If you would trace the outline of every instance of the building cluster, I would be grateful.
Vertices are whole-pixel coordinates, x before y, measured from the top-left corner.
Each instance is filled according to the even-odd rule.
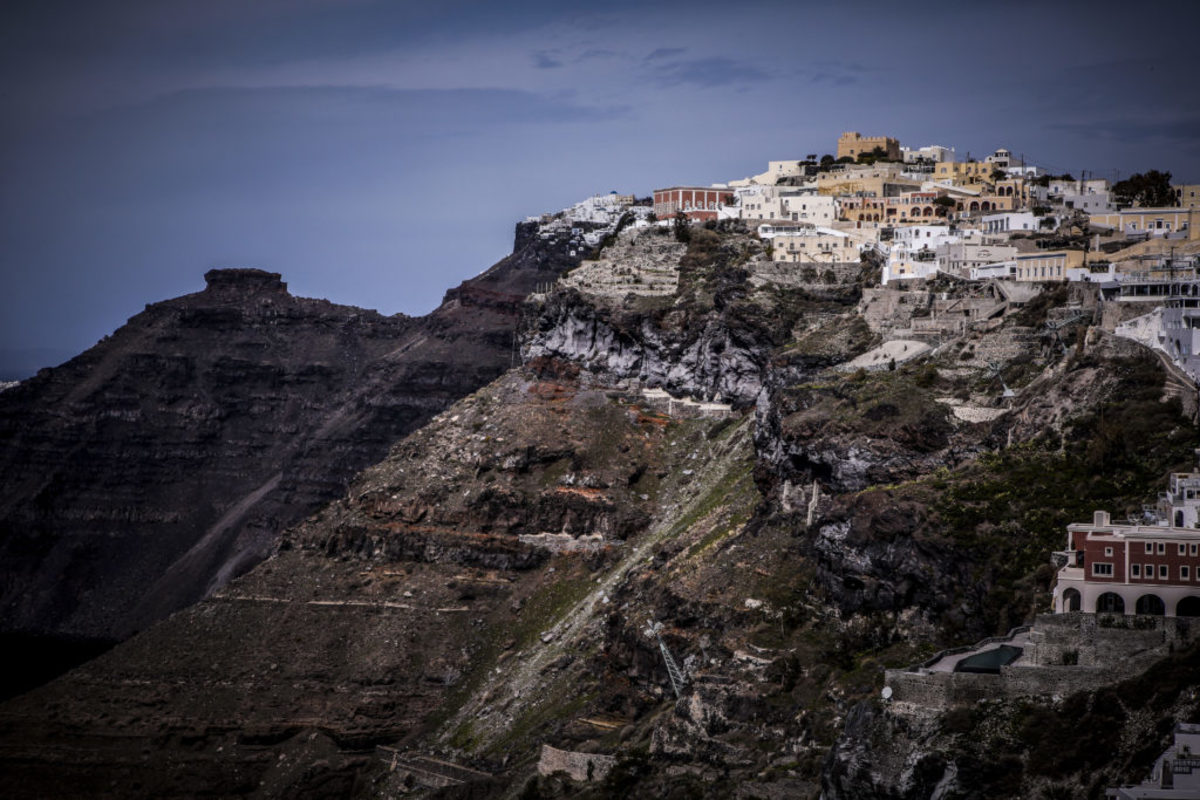
[[[1100,281],[1117,282],[1155,266],[1142,259],[1114,261],[1107,254],[1144,239],[1200,242],[1200,185],[1171,186],[1174,205],[1154,207],[1123,206],[1108,180],[1055,176],[1002,148],[981,159],[959,159],[954,148],[936,145],[913,148],[902,146],[896,138],[847,132],[837,140],[836,155],[769,162],[764,173],[711,186],[675,186],[655,190],[653,210],[660,221],[682,214],[696,222],[741,219],[756,227],[778,261],[798,262],[858,261],[864,251],[874,250],[883,258],[882,284],[924,281],[939,275],[969,281],[996,279],[1024,282]]]

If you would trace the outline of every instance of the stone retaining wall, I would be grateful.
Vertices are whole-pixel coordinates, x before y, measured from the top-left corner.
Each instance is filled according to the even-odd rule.
[[[546,776],[559,772],[564,772],[573,780],[582,782],[603,780],[617,761],[613,756],[562,750],[543,744],[538,767],[539,775]]]

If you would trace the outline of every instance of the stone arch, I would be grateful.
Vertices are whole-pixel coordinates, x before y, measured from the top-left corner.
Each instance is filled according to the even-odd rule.
[[[1200,596],[1190,595],[1179,600],[1176,609],[1176,617],[1200,617]]]
[[[989,201],[983,201],[980,206],[980,210],[987,211],[991,210],[991,205]]]
[[[978,201],[972,201],[969,206],[969,211],[976,211],[980,210],[980,205]]]
[[[924,212],[924,216],[929,217],[933,216],[935,212],[933,206],[926,206]]]
[[[1096,613],[1114,613],[1125,614],[1125,602],[1121,596],[1112,592],[1105,592],[1098,597],[1096,601]]]
[[[1165,615],[1165,605],[1162,599],[1158,595],[1152,594],[1144,594],[1137,599],[1135,606],[1135,613],[1141,615],[1150,615],[1161,616]]]
[[[1064,613],[1081,610],[1081,593],[1076,588],[1068,588],[1063,592],[1062,599],[1062,612]]]

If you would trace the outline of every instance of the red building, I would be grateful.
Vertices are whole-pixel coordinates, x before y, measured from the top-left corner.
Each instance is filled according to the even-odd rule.
[[[1106,512],[1096,512],[1093,523],[1068,525],[1068,549],[1064,552],[1067,562],[1059,571],[1054,593],[1055,611],[1061,613],[1072,611],[1179,616],[1200,616],[1200,530],[1169,525],[1137,525],[1112,523]]]
[[[693,220],[699,221],[716,220],[718,216],[718,208],[722,205],[729,205],[733,203],[734,194],[730,189],[706,187],[674,187],[654,190],[654,213],[660,219],[672,218],[680,210]]]

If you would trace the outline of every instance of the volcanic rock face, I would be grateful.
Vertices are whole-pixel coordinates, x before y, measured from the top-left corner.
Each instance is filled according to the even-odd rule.
[[[457,399],[497,376],[510,365],[521,299],[537,283],[550,280],[588,251],[566,230],[547,232],[535,222],[519,224],[514,253],[480,276],[449,292],[442,306],[425,318],[384,317],[372,311],[290,296],[278,274],[246,269],[210,271],[205,291],[152,305],[87,352],[0,395],[0,470],[5,476],[0,505],[0,630],[117,640],[202,597],[261,560],[273,547],[281,530],[342,493],[348,479],[383,456],[390,444]]]
[[[854,274],[815,284],[765,261],[758,243],[739,232],[696,232],[674,268],[677,290],[666,295],[664,278],[640,295],[633,280],[574,279],[522,306],[525,363],[441,411],[357,475],[338,499],[286,530],[272,556],[218,591],[58,680],[0,706],[0,795],[396,797],[451,761],[497,775],[493,781],[436,796],[642,797],[1037,797],[1047,781],[1020,777],[1077,768],[1042,762],[1071,726],[1104,729],[1090,713],[1110,703],[1067,701],[1046,735],[1015,705],[1002,720],[920,713],[899,720],[876,706],[885,668],[911,665],[936,651],[1006,630],[1044,604],[1048,553],[1060,545],[1063,527],[1103,501],[1113,509],[1135,507],[1200,440],[1174,400],[1163,402],[1159,367],[1126,346],[1101,338],[1047,365],[1023,352],[1004,377],[1019,393],[1005,408],[989,378],[954,354],[987,344],[987,330],[951,344],[928,362],[872,372],[836,369],[876,342],[855,310]],[[435,341],[463,309],[505,309],[505,286],[533,288],[541,264],[569,257],[571,241],[517,269],[518,255],[484,281],[455,290],[433,321],[402,321]],[[581,786],[533,773],[543,743],[571,752],[612,754],[617,760],[603,785]],[[1093,761],[1196,705],[1154,700],[1154,719],[1104,717],[1122,736],[1098,737]],[[1171,697],[1197,696],[1194,652],[1178,665]],[[660,641],[688,676],[676,698]],[[1010,748],[1001,764],[1016,782],[995,782],[992,748]],[[663,402],[662,390],[729,405]],[[1085,777],[1067,777],[1061,796],[1082,796]],[[679,248],[661,241],[640,254],[647,261]],[[381,377],[363,403],[387,396]],[[1019,733],[1046,745],[1021,751]],[[520,235],[543,244],[544,227]]]

